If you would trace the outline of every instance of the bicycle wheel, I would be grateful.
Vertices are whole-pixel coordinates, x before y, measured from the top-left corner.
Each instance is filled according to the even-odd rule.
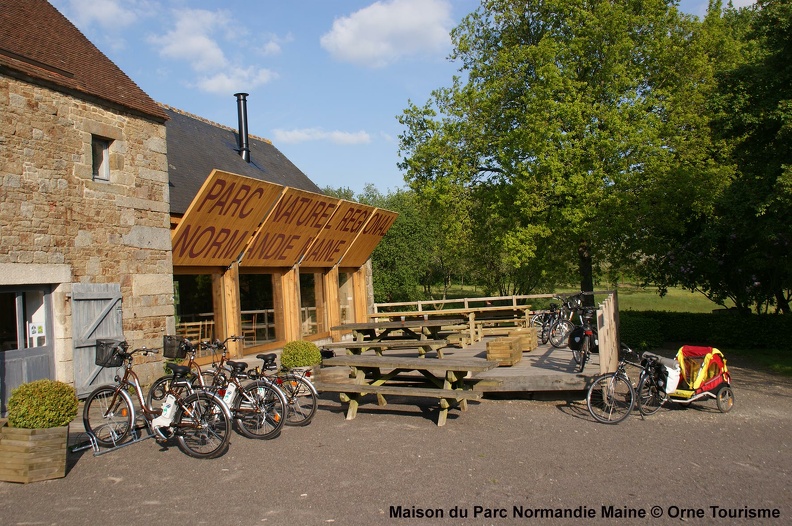
[[[145,400],[146,406],[150,409],[154,408],[153,404],[157,402],[161,405],[170,387],[170,382],[173,376],[163,376],[155,381],[148,390]]]
[[[665,400],[665,393],[661,391],[658,387],[654,377],[650,374],[646,374],[640,379],[637,389],[637,396],[639,412],[643,415],[653,415],[658,411]]]
[[[226,452],[229,445],[231,429],[231,419],[227,407],[220,398],[211,393],[199,390],[185,397],[179,405],[171,426],[176,428],[177,444],[180,450],[189,456],[203,459],[219,457]]]
[[[166,375],[156,380],[151,386],[146,394],[145,401],[148,408],[151,409],[159,408],[171,388],[172,375]],[[175,394],[182,396],[185,395],[186,384],[178,384],[174,389]]]
[[[581,372],[583,371],[589,356],[589,351],[590,339],[588,336],[584,336],[583,341],[579,350],[577,351],[573,350],[573,358],[577,352],[576,360],[578,363],[578,367],[577,372]]]
[[[554,320],[547,316],[543,321],[540,331],[540,335],[542,344],[546,344],[549,341],[551,329],[552,324]]]
[[[589,412],[598,422],[613,424],[619,423],[629,415],[634,405],[635,392],[628,379],[618,373],[609,373],[596,378],[588,390],[586,399]]]
[[[115,447],[124,441],[132,429],[133,407],[128,394],[123,390],[117,390],[117,386],[105,385],[96,389],[89,395],[84,404],[83,419],[85,430],[94,436],[98,445],[104,447]]]
[[[228,386],[228,379],[232,373],[224,367],[220,369],[211,368],[204,371],[202,371],[201,377],[203,381],[203,385],[211,387],[224,388]]]
[[[552,326],[550,330],[549,340],[552,346],[558,348],[562,348],[566,347],[568,343],[567,340],[569,334],[574,328],[574,324],[568,320],[564,319],[558,319]]]
[[[544,314],[536,314],[531,317],[530,322],[530,327],[533,327],[536,328],[538,332],[542,327],[543,323]]]
[[[287,402],[283,392],[271,383],[261,381],[257,381],[245,386],[236,398],[233,411],[238,430],[243,436],[254,439],[272,439],[277,437],[281,432],[287,412]]]
[[[287,403],[287,413],[285,425],[294,426],[305,426],[309,424],[316,412],[318,401],[318,396],[310,381],[303,377],[290,374],[278,378],[278,385],[284,393]]]

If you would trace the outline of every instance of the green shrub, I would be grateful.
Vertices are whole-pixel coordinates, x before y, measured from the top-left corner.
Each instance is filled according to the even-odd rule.
[[[66,383],[47,379],[43,379],[21,385],[12,391],[8,404],[8,422],[10,426],[19,428],[36,429],[58,427],[67,425],[76,417],[78,409],[78,401],[74,388]]]
[[[317,345],[311,342],[300,340],[285,343],[281,357],[281,363],[282,367],[289,369],[297,367],[309,367],[320,364],[322,359],[321,353]]]

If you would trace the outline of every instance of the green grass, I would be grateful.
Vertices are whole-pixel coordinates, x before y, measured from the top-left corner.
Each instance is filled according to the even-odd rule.
[[[619,286],[617,290],[620,310],[653,311],[685,312],[698,313],[709,313],[722,307],[714,303],[700,293],[695,293],[677,288],[669,289],[666,295],[661,297],[655,289],[647,289],[631,286]]]
[[[687,312],[700,313],[709,313],[714,310],[723,308],[708,299],[701,293],[695,293],[679,288],[669,289],[666,295],[661,297],[655,288],[644,288],[628,284],[624,284],[617,287],[620,310]],[[484,296],[483,291],[479,288],[471,286],[454,286],[449,289],[448,298],[467,298]],[[561,294],[573,294],[579,290],[574,288],[560,288],[554,292]],[[537,306],[544,309],[549,300],[537,300]],[[609,287],[595,287],[596,290],[605,290]],[[435,296],[439,297],[438,290],[435,288]],[[600,301],[605,298],[596,297],[596,301]]]

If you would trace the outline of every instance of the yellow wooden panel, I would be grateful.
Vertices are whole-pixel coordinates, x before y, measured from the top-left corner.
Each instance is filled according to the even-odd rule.
[[[341,201],[336,211],[325,226],[317,236],[306,252],[300,264],[304,267],[333,267],[339,262],[375,210],[373,207],[347,201]]]
[[[228,266],[242,253],[259,223],[263,220],[283,191],[283,186],[214,169],[206,180],[185,214],[172,233],[173,266]]]
[[[398,217],[397,213],[382,209],[376,209],[347,252],[343,257],[341,264],[345,267],[359,267],[363,265]]]
[[[283,195],[255,235],[241,262],[243,267],[291,267],[297,263],[336,210],[340,199],[291,188],[287,188]]]

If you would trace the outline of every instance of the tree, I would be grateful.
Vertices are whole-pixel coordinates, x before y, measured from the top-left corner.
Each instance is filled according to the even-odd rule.
[[[406,129],[400,137],[401,166],[414,190],[462,186],[476,199],[473,218],[474,238],[498,258],[492,267],[506,264],[520,276],[549,276],[565,262],[576,261],[582,290],[592,291],[598,261],[622,262],[636,254],[649,255],[665,249],[664,243],[711,209],[711,200],[722,190],[723,174],[708,164],[708,130],[702,103],[708,78],[700,47],[693,44],[695,20],[680,14],[672,1],[486,0],[451,33],[464,80],[456,76],[451,87],[436,90],[422,108],[411,103],[399,119]],[[660,237],[645,233],[657,222],[667,231]]]
[[[712,1],[702,27],[702,40],[707,42],[717,84],[708,106],[712,121],[714,159],[729,173],[730,184],[719,196],[707,220],[692,224],[656,267],[655,280],[662,284],[680,284],[693,290],[699,290],[721,305],[730,299],[742,312],[754,307],[758,312],[774,305],[779,312],[788,313],[792,280],[792,109],[792,5],[789,0],[771,0],[743,9],[723,8],[720,1]]]
[[[418,204],[414,192],[400,190],[383,196],[373,185],[367,185],[363,193],[356,196],[361,203],[390,210],[399,213],[398,217],[384,238],[372,253],[373,283],[375,302],[394,302],[421,299],[420,292],[422,282],[430,265],[435,233],[433,228],[422,208]]]

